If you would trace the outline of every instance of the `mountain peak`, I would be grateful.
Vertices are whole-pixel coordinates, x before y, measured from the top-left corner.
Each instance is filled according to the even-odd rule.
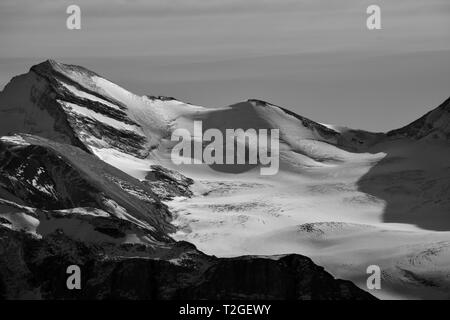
[[[427,138],[425,139],[441,139],[450,141],[450,97],[443,102],[443,103],[420,118],[409,124],[399,129],[393,130],[388,132],[387,135],[393,137],[405,137],[417,139]]]
[[[48,59],[46,60],[33,66],[29,69],[33,71],[36,70],[45,70],[50,71],[60,69],[64,69],[65,67],[66,66],[62,63],[60,63],[53,59]]]
[[[30,71],[36,72],[38,74],[44,76],[50,76],[54,77],[60,75],[62,75],[71,78],[76,74],[84,75],[88,77],[99,76],[95,72],[78,65],[64,64],[57,61],[53,59],[48,59],[44,61],[31,67]]]

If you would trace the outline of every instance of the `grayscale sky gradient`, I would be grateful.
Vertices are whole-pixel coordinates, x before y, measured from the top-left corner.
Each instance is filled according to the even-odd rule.
[[[399,127],[417,118],[450,96],[450,0],[444,0],[149,0],[52,1],[48,0],[0,0],[0,89],[6,84],[12,76],[26,72],[30,66],[51,57],[65,63],[80,64],[139,94],[167,95],[199,105],[220,107],[251,98],[257,98],[281,105],[319,122],[336,124],[376,131],[382,131]],[[370,31],[366,29],[366,7],[371,4],[378,4],[382,10],[382,30]],[[66,29],[66,9],[69,4],[78,4],[82,10],[82,30],[72,31]]]

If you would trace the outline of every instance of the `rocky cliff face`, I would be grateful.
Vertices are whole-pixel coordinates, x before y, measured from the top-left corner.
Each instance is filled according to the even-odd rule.
[[[32,136],[1,137],[0,144],[0,190],[4,193],[10,195],[4,199],[39,210],[78,210],[82,212],[89,208],[95,209],[92,214],[96,216],[95,210],[102,212],[112,219],[125,220],[141,228],[145,229],[152,238],[158,241],[167,240],[167,233],[175,229],[170,223],[171,215],[167,208],[150,188],[113,167],[104,163],[93,156],[75,147],[50,141],[46,139]]]
[[[31,68],[29,73],[16,77],[8,84],[0,95],[0,111],[2,115],[0,134],[26,133],[35,134],[58,142],[69,143],[90,152],[92,146],[105,146],[105,144],[140,157],[147,155],[149,147],[147,139],[140,130],[140,125],[133,121],[127,113],[127,107],[121,102],[110,97],[94,84],[93,79],[97,74],[78,66],[65,65],[49,60]]]

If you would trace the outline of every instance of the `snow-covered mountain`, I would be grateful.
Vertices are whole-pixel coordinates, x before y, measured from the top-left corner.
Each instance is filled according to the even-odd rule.
[[[85,68],[48,60],[31,68],[28,73],[13,78],[0,95],[0,225],[8,229],[6,237],[19,238],[9,232],[24,230],[45,248],[69,236],[75,247],[97,245],[104,246],[100,255],[119,256],[164,257],[177,263],[199,265],[191,279],[202,277],[203,267],[217,264],[217,272],[229,279],[236,265],[249,263],[242,260],[215,260],[173,240],[190,241],[205,253],[225,257],[251,255],[306,254],[336,276],[352,280],[364,290],[367,265],[379,265],[383,271],[383,290],[370,292],[380,297],[403,298],[450,297],[450,216],[450,157],[449,138],[450,100],[406,127],[385,133],[375,133],[319,123],[301,116],[283,107],[255,99],[220,108],[211,108],[193,105],[169,97],[138,96]],[[280,133],[280,171],[275,176],[261,176],[255,165],[175,165],[170,156],[175,143],[170,138],[175,129],[184,128],[191,131],[195,120],[202,120],[203,130],[214,128],[224,133],[226,129],[278,129]],[[257,287],[237,288],[239,281],[234,279],[228,292],[243,290],[257,295]],[[206,297],[217,284],[195,289],[196,297]],[[177,295],[185,289],[170,287]],[[17,240],[20,245],[28,245],[29,240]]]
[[[30,73],[14,78],[0,95],[0,299],[100,299],[109,298],[132,299],[229,299],[236,298],[285,299],[375,299],[349,281],[337,280],[306,257],[299,255],[287,255],[272,257],[241,257],[229,259],[206,256],[189,243],[175,241],[171,236],[176,230],[171,212],[165,202],[175,198],[192,196],[192,179],[159,164],[158,157],[175,121],[182,115],[186,117],[205,109],[165,97],[139,97],[81,67],[64,65],[50,60],[31,68]],[[83,291],[71,291],[66,288],[66,268],[74,263],[83,269]],[[276,276],[277,281],[262,286],[260,279]]]

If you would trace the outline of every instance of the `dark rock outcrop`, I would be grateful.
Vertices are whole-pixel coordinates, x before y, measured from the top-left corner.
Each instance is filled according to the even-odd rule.
[[[96,208],[107,213],[112,217],[128,220],[148,229],[149,235],[159,241],[170,241],[167,233],[176,230],[170,223],[171,215],[166,205],[162,203],[160,198],[146,185],[78,148],[69,145],[52,142],[47,139],[26,135],[14,138],[23,140],[23,144],[5,140],[0,140],[0,193],[6,193],[10,195],[8,200],[16,202],[20,200],[19,204],[42,210],[59,210],[75,208]]]
[[[289,255],[275,258],[245,257],[222,259],[207,256],[197,251],[193,246],[183,242],[175,244],[168,249],[141,258],[135,257],[125,258],[106,255],[103,247],[91,245],[73,240],[61,233],[56,232],[41,239],[37,239],[28,234],[10,230],[0,225],[0,299],[206,299],[284,299],[371,300],[375,298],[348,281],[336,280],[322,268],[317,266],[308,258],[298,255]],[[81,270],[81,290],[68,290],[66,285],[67,277],[66,269],[71,265],[78,265]],[[133,250],[134,245],[116,247],[117,254]]]
[[[159,165],[151,165],[152,172],[151,170],[146,176],[146,180],[142,181],[148,186],[162,199],[166,200],[171,199],[177,196],[192,197],[192,192],[189,188],[194,182],[193,180],[173,170],[168,169]]]

